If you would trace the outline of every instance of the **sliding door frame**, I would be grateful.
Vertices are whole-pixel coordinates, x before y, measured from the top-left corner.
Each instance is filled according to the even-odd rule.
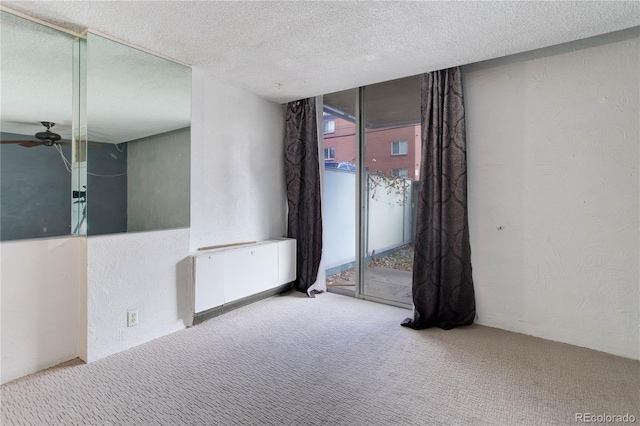
[[[355,279],[356,283],[354,296],[357,298],[409,309],[413,309],[413,306],[387,299],[377,297],[365,294],[365,263],[368,231],[367,214],[368,204],[366,186],[368,184],[365,166],[366,162],[366,126],[364,102],[365,94],[365,87],[359,87],[356,94],[355,104],[356,130],[356,225],[356,250]]]
[[[365,163],[365,148],[364,144],[365,140],[364,100],[364,87],[359,87],[356,94],[355,104],[356,130],[356,201],[356,240],[355,297],[364,299],[364,279],[365,253],[366,241],[365,243],[366,230],[365,226],[366,212],[366,207],[365,192],[362,188],[366,178]]]

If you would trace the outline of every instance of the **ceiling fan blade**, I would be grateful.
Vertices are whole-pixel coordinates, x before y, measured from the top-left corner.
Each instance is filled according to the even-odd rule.
[[[21,146],[30,148],[33,147],[43,145],[42,141],[26,140],[1,140],[0,144],[17,144]],[[98,148],[102,148],[103,144],[100,143],[88,142],[88,146]],[[71,146],[72,142],[63,141],[59,141],[55,143],[59,145]]]
[[[4,141],[0,141],[0,144],[16,144],[27,143],[36,142],[38,141],[28,140],[2,140]]]
[[[8,140],[6,141],[0,141],[1,144],[16,144],[23,147],[31,148],[33,147],[42,145],[42,142],[38,141],[28,140]]]
[[[25,147],[27,148],[31,148],[42,145],[42,142],[30,141],[20,141],[19,146]]]

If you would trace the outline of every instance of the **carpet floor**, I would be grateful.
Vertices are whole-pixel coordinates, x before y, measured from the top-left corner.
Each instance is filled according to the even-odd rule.
[[[632,415],[640,423],[640,362],[564,344],[477,325],[446,331],[435,329],[416,331],[398,325],[411,311],[334,294],[322,294],[311,300],[300,293],[289,293],[249,305],[200,324],[87,365],[75,360],[1,386],[1,425],[385,425],[533,425],[576,424],[576,412],[597,415]]]

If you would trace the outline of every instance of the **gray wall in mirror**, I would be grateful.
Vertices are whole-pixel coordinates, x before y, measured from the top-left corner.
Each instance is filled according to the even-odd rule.
[[[57,150],[53,147],[40,146],[28,148],[13,144],[2,144],[0,150],[0,192],[2,199],[0,206],[0,239],[4,241],[31,238],[39,238],[68,235],[72,232],[70,228],[71,202],[71,176]],[[127,171],[127,146],[117,147],[111,144],[91,144],[88,148],[88,186],[102,196],[90,198],[89,205],[93,210],[91,228],[92,234],[103,234],[119,232],[125,232],[127,228],[127,176],[121,175]],[[2,140],[25,139],[30,135],[2,133]],[[62,152],[68,160],[71,156],[71,147],[62,145]]]
[[[189,202],[190,162],[190,128],[175,131],[153,136],[128,143],[129,150],[128,165],[128,193],[127,214],[128,218],[127,231],[143,231],[155,229],[166,229],[189,226],[190,216]]]
[[[71,202],[69,198],[72,179],[55,147],[40,146],[29,148],[13,144],[1,144],[0,149],[0,239],[4,241],[28,238],[35,238],[70,235]],[[1,132],[2,141],[13,140],[30,140],[31,136]],[[71,148],[62,146],[63,153],[69,158]]]
[[[93,235],[127,232],[127,217],[126,213],[127,205],[127,144],[120,145],[91,143],[87,148],[87,163],[88,167],[87,178],[87,204],[92,221],[88,225],[87,232]]]

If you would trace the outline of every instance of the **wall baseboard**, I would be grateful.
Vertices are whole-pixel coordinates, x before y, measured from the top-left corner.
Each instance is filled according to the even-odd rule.
[[[271,297],[289,292],[291,289],[291,283],[288,283],[241,299],[199,313],[194,316],[192,326],[194,326],[210,319],[231,311]]]

